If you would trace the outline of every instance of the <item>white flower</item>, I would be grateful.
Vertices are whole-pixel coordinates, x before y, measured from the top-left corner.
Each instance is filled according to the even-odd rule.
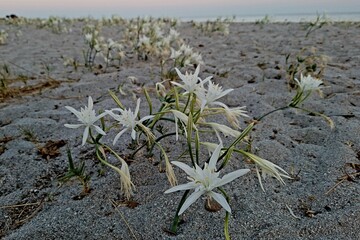
[[[178,50],[177,52],[175,49],[171,48],[171,52],[170,59],[176,59],[181,56],[182,52]]]
[[[198,65],[204,65],[204,62],[202,58],[201,54],[197,53],[193,53],[190,57],[192,62]]]
[[[93,38],[93,35],[91,33],[87,33],[86,35],[85,33],[85,39],[87,43],[91,43]]]
[[[116,50],[121,51],[123,47],[120,43],[116,42],[111,39],[108,39],[107,46],[108,49],[112,49]]]
[[[93,101],[91,97],[92,96],[89,96],[88,101],[88,105],[83,108],[81,108],[80,112],[69,106],[65,106],[66,110],[67,109],[75,115],[81,123],[82,124],[66,124],[63,126],[70,128],[78,128],[85,125],[85,129],[83,134],[82,145],[84,145],[85,144],[89,134],[89,131],[90,127],[94,127],[97,132],[102,135],[106,135],[106,133],[99,127],[93,124],[101,118],[105,116],[108,113],[102,113],[96,117],[95,110],[93,110]]]
[[[203,88],[197,88],[196,94],[199,99],[201,102],[201,110],[202,112],[205,107],[205,106],[213,104],[222,106],[225,104],[215,101],[222,97],[234,90],[232,89],[223,90],[222,87],[217,84],[215,84],[211,81],[209,81],[208,84],[208,88],[207,90]]]
[[[174,29],[171,28],[169,32],[169,37],[170,41],[175,40],[180,36],[179,32],[178,32]]]
[[[183,82],[184,84],[182,85],[176,82],[172,82],[173,84],[182,88],[186,91],[184,94],[188,93],[192,93],[194,92],[198,89],[203,87],[203,84],[210,80],[213,77],[209,77],[203,80],[202,80],[198,77],[200,69],[200,65],[198,65],[194,73],[192,74],[185,72],[185,75],[183,75],[176,67],[175,69],[178,75]]]
[[[144,36],[140,36],[139,39],[138,46],[144,45],[145,46],[150,46],[150,38],[147,38],[149,37],[142,35]]]
[[[305,77],[301,74],[300,82],[299,80],[295,78],[295,80],[298,86],[297,92],[295,96],[293,98],[290,104],[291,107],[295,107],[302,103],[303,102],[309,97],[313,90],[318,90],[321,95],[321,88],[323,87],[319,86],[323,83],[322,80],[321,80],[314,78],[309,75]]]
[[[210,159],[209,164],[205,163],[203,170],[196,164],[194,169],[181,162],[175,161],[171,162],[180,168],[185,171],[188,176],[188,178],[191,182],[173,187],[164,192],[169,193],[181,190],[185,190],[194,189],[194,191],[185,201],[177,214],[180,215],[192,204],[199,198],[203,195],[205,195],[210,198],[212,198],[222,206],[227,212],[231,213],[230,207],[227,201],[223,195],[212,191],[216,188],[226,184],[247,173],[251,170],[247,169],[241,169],[230,173],[225,175],[221,179],[219,176],[219,172],[216,172],[216,166],[222,146],[221,144],[217,146]]]
[[[131,130],[131,135],[132,139],[136,140],[136,134],[135,127],[138,125],[142,125],[142,122],[149,119],[153,118],[155,116],[146,116],[139,120],[136,120],[138,116],[140,105],[140,97],[137,101],[135,112],[132,112],[130,109],[126,110],[118,108],[114,109],[110,110],[112,111],[106,110],[106,112],[121,124],[125,127],[125,128],[118,133],[115,137],[113,141],[114,145],[124,132],[125,133],[127,130]],[[118,111],[122,114],[116,114],[112,112],[114,111]]]
[[[181,45],[179,50],[186,56],[191,56],[193,52],[192,53],[192,48],[190,46],[183,44]]]
[[[322,80],[315,78],[309,75],[305,77],[301,74],[300,78],[300,82],[299,80],[295,78],[295,80],[297,83],[302,92],[317,90],[319,90],[323,87],[319,86],[324,82]]]

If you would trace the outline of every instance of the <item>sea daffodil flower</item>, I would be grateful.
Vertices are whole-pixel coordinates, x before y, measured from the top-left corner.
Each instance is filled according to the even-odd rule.
[[[141,120],[136,120],[138,116],[140,105],[140,97],[137,101],[137,104],[134,112],[131,111],[131,109],[125,110],[127,109],[116,108],[111,110],[111,111],[107,110],[105,111],[122,125],[126,127],[118,133],[115,137],[113,141],[114,146],[123,133],[124,133],[128,130],[131,130],[131,137],[134,141],[136,138],[136,133],[135,129],[137,125],[138,125],[143,128],[147,128],[141,124],[143,122],[154,117],[155,116],[146,116],[140,119]],[[116,114],[112,111],[119,111],[120,113],[121,114]]]
[[[94,127],[94,128],[98,133],[102,135],[106,135],[106,133],[98,126],[94,125],[94,123],[103,117],[107,114],[106,112],[99,114],[101,115],[96,116],[95,110],[93,110],[93,101],[91,97],[92,96],[89,96],[88,101],[88,106],[86,106],[79,111],[75,110],[74,108],[69,106],[65,106],[66,110],[67,109],[75,115],[81,123],[79,124],[65,124],[64,126],[68,128],[78,128],[82,126],[86,126],[85,127],[82,140],[82,145],[84,145],[89,135],[89,131],[90,127]]]
[[[185,171],[188,176],[188,178],[191,182],[173,187],[164,192],[169,193],[182,190],[187,190],[194,189],[194,191],[185,201],[177,214],[180,215],[192,204],[203,195],[205,195],[209,198],[211,198],[220,204],[227,212],[231,213],[231,209],[227,201],[223,195],[212,191],[216,188],[224,185],[249,172],[249,169],[241,169],[230,173],[225,175],[221,179],[219,176],[220,172],[216,172],[216,166],[222,146],[223,145],[219,144],[211,156],[209,163],[205,163],[203,170],[195,163],[195,169],[181,162],[176,161],[172,161],[172,163],[180,168]]]
[[[300,82],[299,80],[295,78],[295,80],[298,85],[303,92],[317,90],[321,89],[323,87],[319,86],[324,82],[322,80],[315,78],[311,77],[313,76],[308,75],[305,77],[301,74],[300,78]]]
[[[189,72],[185,72],[185,75],[180,72],[179,69],[175,68],[176,71],[179,77],[183,82],[185,84],[180,84],[176,82],[172,81],[173,84],[182,88],[185,90],[185,94],[190,93],[188,94],[192,93],[198,89],[203,87],[203,84],[210,80],[213,77],[209,77],[203,80],[202,80],[198,77],[200,69],[200,65],[198,65],[194,73],[192,74],[187,73]]]
[[[324,82],[321,80],[313,77],[309,75],[305,77],[301,74],[300,78],[300,82],[299,80],[295,78],[295,80],[298,86],[297,92],[290,104],[291,107],[295,107],[299,105],[300,103],[304,102],[307,97],[312,93],[312,91],[316,90],[320,91],[320,95],[322,86],[319,86]]]
[[[208,88],[207,90],[203,88],[197,88],[196,94],[199,99],[201,102],[201,110],[202,112],[205,107],[205,106],[213,104],[222,106],[225,104],[215,101],[222,97],[234,90],[232,89],[223,90],[221,86],[218,85],[220,84],[216,84],[209,80],[208,84]]]

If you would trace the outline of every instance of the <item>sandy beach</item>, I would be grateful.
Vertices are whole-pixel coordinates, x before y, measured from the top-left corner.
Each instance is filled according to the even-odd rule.
[[[0,19],[0,27],[7,35],[0,47],[0,76],[5,86],[0,87],[0,235],[1,239],[174,239],[224,239],[224,209],[217,212],[209,212],[204,207],[204,201],[199,200],[186,210],[175,236],[165,231],[171,224],[182,193],[163,194],[170,186],[158,153],[150,157],[142,150],[129,163],[129,168],[136,191],[129,202],[121,194],[118,174],[100,163],[96,158],[92,145],[82,145],[82,129],[65,128],[64,124],[76,122],[76,117],[64,107],[71,106],[78,109],[87,105],[88,96],[92,96],[96,110],[117,107],[107,91],[114,90],[125,107],[135,108],[137,98],[142,98],[140,112],[145,114],[148,110],[141,86],[147,87],[155,109],[159,104],[156,100],[155,85],[162,80],[159,56],[149,54],[137,54],[126,21],[103,21],[99,29],[99,36],[121,42],[123,49],[121,60],[115,60],[107,67],[102,57],[98,54],[91,69],[85,67],[83,55],[87,48],[84,38],[83,27],[88,24],[96,24],[95,20],[63,21],[54,25],[29,22],[18,23]],[[243,128],[251,119],[288,104],[296,92],[289,82],[290,65],[308,66],[324,83],[323,96],[313,93],[302,106],[328,116],[336,126],[332,129],[322,117],[292,109],[276,112],[257,124],[251,133],[252,152],[280,166],[291,175],[293,179],[284,179],[285,185],[270,176],[263,181],[265,192],[261,189],[254,167],[245,160],[234,156],[225,173],[243,168],[250,168],[251,172],[224,186],[229,196],[232,211],[229,228],[232,239],[359,239],[360,217],[360,22],[342,22],[327,23],[307,35],[309,23],[274,23],[270,22],[244,23],[230,22],[228,28],[210,31],[188,22],[160,21],[164,35],[172,27],[180,34],[178,38],[202,56],[200,78],[211,77],[225,89],[235,89],[221,100],[230,107],[245,107],[250,118],[241,118],[240,123]],[[85,172],[90,178],[90,192],[82,196],[82,184],[75,180],[62,183],[58,180],[68,172],[67,148],[70,148],[75,164],[85,163]],[[171,161],[180,156],[187,141],[176,142],[175,137],[169,137],[165,144]],[[114,148],[122,156],[132,153],[130,146],[130,133],[126,133]],[[186,176],[182,170],[173,167],[179,183],[186,183]],[[115,131],[105,137],[110,145],[115,135]],[[64,60],[72,58],[77,64],[64,65]],[[181,69],[193,72],[195,68],[190,65]],[[170,69],[169,63],[164,69]]]

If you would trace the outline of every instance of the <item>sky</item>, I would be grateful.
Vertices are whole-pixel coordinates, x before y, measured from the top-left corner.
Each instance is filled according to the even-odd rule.
[[[68,17],[82,17],[91,16],[99,18],[102,17],[109,17],[114,14],[127,18],[143,16],[187,18],[206,17],[218,17],[250,15],[255,15],[296,14],[334,13],[360,12],[360,0],[257,0],[132,0],[33,0],[0,0],[0,17],[5,17],[6,15],[13,14],[26,17],[39,17],[43,18],[51,16]]]

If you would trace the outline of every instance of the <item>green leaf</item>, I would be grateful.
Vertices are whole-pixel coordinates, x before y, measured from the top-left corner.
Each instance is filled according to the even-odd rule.
[[[121,109],[125,109],[125,108],[119,99],[116,95],[115,93],[110,90],[109,89],[109,93],[112,98]]]

